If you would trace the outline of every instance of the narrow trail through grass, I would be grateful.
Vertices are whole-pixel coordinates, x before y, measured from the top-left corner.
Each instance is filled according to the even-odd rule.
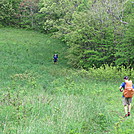
[[[134,108],[132,108],[132,116],[126,119],[122,118],[124,114],[123,107],[121,101],[121,94],[118,90],[119,82],[101,81],[93,78],[87,75],[82,71],[72,69],[67,66],[65,56],[66,48],[65,44],[56,39],[51,38],[49,35],[45,35],[37,32],[10,28],[0,28],[0,58],[1,56],[0,68],[0,133],[5,134],[102,134],[106,133],[111,134],[128,134],[133,133],[134,127]],[[52,60],[54,52],[59,54],[59,61],[57,65],[54,65]]]

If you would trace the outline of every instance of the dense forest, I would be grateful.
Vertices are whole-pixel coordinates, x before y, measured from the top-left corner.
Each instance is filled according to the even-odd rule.
[[[96,67],[98,68],[106,64],[119,67],[122,66],[133,68],[134,66],[134,56],[133,52],[134,48],[134,4],[133,0],[0,0],[0,27],[11,26],[9,27],[23,28],[37,30],[43,33],[50,33],[53,37],[58,38],[67,44],[68,48],[65,54],[69,64],[74,67],[79,68],[83,68],[87,69],[92,67]]]

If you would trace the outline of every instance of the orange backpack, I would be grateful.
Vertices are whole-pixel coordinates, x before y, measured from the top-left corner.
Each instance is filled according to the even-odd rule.
[[[132,98],[134,93],[134,91],[132,85],[132,81],[125,81],[125,83],[124,96],[127,98]]]

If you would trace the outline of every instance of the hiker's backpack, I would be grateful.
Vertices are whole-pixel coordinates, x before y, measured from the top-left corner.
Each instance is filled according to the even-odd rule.
[[[129,81],[125,81],[125,83],[124,96],[127,98],[132,98],[134,93],[134,91],[132,85],[132,81],[131,80]]]

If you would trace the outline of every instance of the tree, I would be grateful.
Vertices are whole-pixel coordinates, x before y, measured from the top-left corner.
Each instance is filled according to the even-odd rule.
[[[37,12],[38,14],[39,8],[39,0],[22,0],[19,5],[19,12],[18,17],[19,15],[20,23],[21,27],[25,27],[34,28],[34,24],[35,20],[34,19]]]
[[[57,25],[58,32],[56,32],[56,36],[59,35],[68,44],[69,48],[68,58],[70,63],[74,66],[79,67],[77,66],[86,68],[94,66],[94,65],[98,67],[105,63],[109,64],[114,63],[115,59],[116,48],[122,38],[123,34],[124,24],[122,20],[123,14],[123,3],[118,1],[119,2],[112,1],[108,3],[110,1],[106,0],[102,0],[98,1],[93,1],[93,3],[88,3],[88,5],[84,5],[84,3],[80,2],[78,6],[74,10],[74,12],[68,12],[68,17],[66,13],[62,18],[59,19],[61,25]],[[84,6],[83,10],[79,10],[79,8],[82,4]]]
[[[116,60],[116,64],[119,65],[124,65],[126,67],[130,67],[130,68],[134,67],[134,55],[133,53],[134,47],[133,43],[134,45],[134,14],[133,16],[134,10],[134,5],[133,1],[130,0],[126,2],[124,13],[124,17],[123,19],[128,22],[128,24],[124,26],[124,34],[122,38],[121,42],[117,47]]]
[[[68,45],[67,56],[69,63],[70,64],[75,67],[82,67],[87,69],[94,66],[99,67],[104,64],[121,65],[127,66],[134,67],[134,57],[132,51],[134,42],[133,38],[134,34],[133,25],[134,20],[133,15],[133,10],[134,4],[132,0],[79,0],[1,0],[0,3],[1,10],[0,11],[0,15],[1,25],[20,26],[24,28],[34,29],[38,29],[46,33],[52,33],[54,37],[59,38],[63,41]]]
[[[17,18],[18,9],[19,1],[21,0],[1,0],[0,3],[0,10],[1,8],[0,13],[0,20],[1,24],[5,26],[6,25],[12,25],[10,26],[16,25],[18,21],[17,22],[18,16]]]

